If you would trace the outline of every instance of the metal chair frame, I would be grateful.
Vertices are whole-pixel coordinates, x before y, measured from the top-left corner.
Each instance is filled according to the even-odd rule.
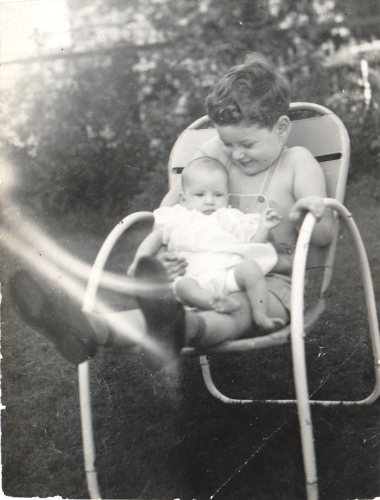
[[[292,103],[291,113],[316,113],[316,120],[324,120],[320,135],[312,138],[307,125],[312,118],[302,119],[292,122],[293,133],[290,137],[289,145],[305,144],[321,163],[325,171],[330,197],[324,200],[325,205],[331,208],[346,224],[352,236],[359,263],[364,290],[375,371],[375,385],[371,394],[361,401],[341,401],[309,400],[304,337],[312,328],[325,308],[323,295],[330,284],[338,234],[338,227],[324,259],[324,274],[319,299],[313,308],[304,314],[304,284],[311,237],[315,222],[314,216],[310,213],[305,217],[297,239],[292,276],[291,303],[291,324],[276,332],[265,336],[226,342],[208,350],[207,354],[192,348],[182,348],[181,355],[198,355],[205,384],[210,393],[224,403],[246,404],[260,401],[272,404],[296,404],[298,410],[306,484],[307,500],[318,500],[318,482],[310,405],[359,405],[370,404],[380,396],[380,336],[372,280],[366,251],[358,229],[351,214],[342,204],[344,195],[349,164],[349,138],[344,125],[336,115],[326,108],[312,103]],[[209,360],[209,354],[246,352],[250,350],[264,348],[287,343],[290,339],[296,399],[273,400],[233,399],[222,394],[216,387],[212,379]],[[92,424],[90,382],[90,362],[86,361],[78,366],[81,417],[85,470],[90,498],[101,498],[95,465],[95,449]],[[173,184],[180,174],[182,168],[204,142],[216,134],[215,129],[211,128],[209,117],[202,117],[187,128],[178,139],[172,150],[169,162],[169,184]],[[96,296],[102,274],[108,258],[119,237],[137,222],[154,220],[151,212],[140,212],[128,216],[113,229],[103,244],[94,263],[88,283],[83,305],[83,311],[91,311],[96,301]],[[330,149],[336,138],[332,137],[332,126],[338,136],[338,149]]]

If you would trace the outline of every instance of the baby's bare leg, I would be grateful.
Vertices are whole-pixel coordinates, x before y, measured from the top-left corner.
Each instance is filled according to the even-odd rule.
[[[208,310],[212,309],[212,295],[209,291],[203,290],[195,280],[191,278],[185,277],[178,280],[175,284],[175,292],[180,299],[186,304],[190,306],[196,307],[204,310]]]
[[[246,292],[251,306],[253,319],[256,324],[266,331],[273,331],[284,325],[284,321],[279,318],[272,318],[268,316],[268,291],[264,276],[258,264],[252,261],[245,261],[234,267],[235,278],[239,287]]]
[[[210,291],[204,289],[192,278],[185,277],[178,280],[175,284],[175,291],[178,297],[186,304],[204,310],[214,310],[221,313],[230,313],[240,308],[240,303],[228,296],[218,297],[214,297]]]

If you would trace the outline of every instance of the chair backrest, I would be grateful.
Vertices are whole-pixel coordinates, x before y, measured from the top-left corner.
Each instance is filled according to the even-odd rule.
[[[291,131],[287,142],[287,146],[303,146],[310,150],[322,166],[326,179],[328,196],[343,202],[349,165],[350,145],[348,133],[343,123],[332,111],[322,106],[310,103],[291,103],[289,115],[291,120]],[[170,187],[177,180],[184,167],[193,157],[202,144],[216,135],[216,131],[209,118],[205,116],[192,123],[178,138],[172,150],[169,160],[168,169]]]

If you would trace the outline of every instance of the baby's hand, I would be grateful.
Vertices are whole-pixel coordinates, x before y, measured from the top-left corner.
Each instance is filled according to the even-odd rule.
[[[165,268],[169,281],[173,281],[176,277],[185,275],[187,263],[183,257],[178,257],[175,253],[171,252],[165,252],[157,253],[156,257],[162,264]]]
[[[261,222],[264,228],[269,230],[274,228],[278,226],[282,221],[282,216],[272,208],[267,208],[262,214],[261,218]]]
[[[293,222],[299,222],[306,212],[310,211],[316,218],[318,223],[324,215],[325,209],[325,205],[322,197],[316,196],[309,196],[300,199],[294,204],[290,210],[289,215],[289,219]]]

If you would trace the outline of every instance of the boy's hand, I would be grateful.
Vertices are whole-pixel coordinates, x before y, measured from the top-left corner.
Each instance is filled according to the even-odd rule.
[[[187,263],[185,259],[176,255],[171,252],[161,252],[156,255],[156,257],[162,264],[164,266],[169,280],[172,281],[177,277],[182,276],[185,274]]]
[[[324,215],[325,209],[325,205],[322,197],[316,196],[308,196],[297,201],[291,208],[288,215],[289,219],[293,222],[297,222],[301,220],[306,213],[310,211],[316,218],[318,223]]]
[[[282,216],[272,208],[267,208],[262,214],[262,216],[261,221],[264,228],[269,230],[274,228],[278,226],[282,221]]]

